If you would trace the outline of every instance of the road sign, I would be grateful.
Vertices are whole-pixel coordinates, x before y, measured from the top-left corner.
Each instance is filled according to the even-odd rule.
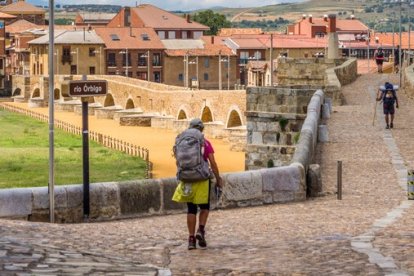
[[[97,96],[106,95],[107,93],[107,81],[105,80],[87,80],[85,81],[70,81],[69,84],[69,96],[78,97],[86,97]]]

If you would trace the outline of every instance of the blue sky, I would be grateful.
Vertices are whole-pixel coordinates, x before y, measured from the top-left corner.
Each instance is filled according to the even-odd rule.
[[[283,2],[302,2],[305,0],[119,0],[115,1],[111,0],[55,0],[55,4],[84,4],[88,3],[93,4],[109,4],[129,6],[134,6],[138,3],[145,3],[152,4],[161,8],[168,10],[191,10],[204,8],[208,8],[216,6],[235,7],[253,7],[277,4]],[[49,1],[47,0],[25,0],[28,2],[33,4],[42,5],[48,5]]]

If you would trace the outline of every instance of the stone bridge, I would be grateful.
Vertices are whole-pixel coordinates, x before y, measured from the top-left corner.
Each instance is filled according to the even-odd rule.
[[[246,118],[244,114],[246,107],[246,95],[244,90],[190,90],[179,87],[171,86],[118,76],[89,76],[90,80],[104,79],[108,80],[108,92],[106,96],[89,98],[91,114],[95,113],[98,118],[112,118],[120,121],[121,125],[137,125],[176,129],[178,131],[187,126],[189,118],[200,117],[206,124],[206,133],[215,138],[228,137],[230,132],[238,131],[245,133]],[[48,78],[43,76],[15,76],[13,80],[13,97],[15,101],[29,102],[29,106],[44,106],[48,104]],[[80,99],[67,96],[68,82],[73,77],[67,76],[59,76],[55,81],[55,96],[56,109],[75,111],[80,108]],[[80,76],[76,76],[72,79],[79,79]]]

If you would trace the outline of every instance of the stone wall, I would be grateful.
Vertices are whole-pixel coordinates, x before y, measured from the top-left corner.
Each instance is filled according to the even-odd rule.
[[[90,185],[90,220],[106,220],[153,215],[161,215],[178,212],[183,212],[187,209],[185,204],[179,204],[171,200],[177,184],[176,178],[168,178],[164,179],[142,180],[125,182],[97,183]],[[213,209],[219,204],[221,208],[229,208],[240,207],[305,200],[306,192],[305,173],[302,166],[298,164],[285,167],[227,174],[222,175],[225,184],[222,197],[218,203],[213,195],[211,205]],[[35,221],[48,221],[49,207],[48,187],[35,188],[7,189],[0,190],[0,217],[30,220]],[[83,189],[82,185],[55,186],[55,220],[62,223],[83,222]]]
[[[404,73],[405,78],[404,79],[404,90],[408,97],[413,98],[414,98],[414,64],[413,64],[410,66],[405,68]]]
[[[275,88],[261,87],[249,88],[247,91],[247,109],[246,113],[247,121],[247,133],[246,160],[245,166],[247,170],[251,170],[269,167],[278,167],[290,164],[292,158],[295,151],[295,145],[299,138],[299,133],[306,116],[309,102],[316,89],[306,86],[293,86],[289,87],[279,87]]]

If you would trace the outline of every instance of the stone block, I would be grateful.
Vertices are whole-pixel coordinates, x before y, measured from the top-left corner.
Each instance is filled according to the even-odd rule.
[[[8,189],[0,190],[0,217],[24,216],[29,216],[32,212],[32,189],[28,188],[23,188],[21,189]]]
[[[121,215],[134,215],[151,212],[158,212],[161,206],[160,197],[160,182],[156,180],[149,180],[145,181],[138,181],[119,183],[120,195]]]
[[[109,218],[119,216],[120,212],[120,203],[119,188],[117,183],[94,183],[90,185],[90,218]]]
[[[67,200],[68,208],[73,208],[78,207],[78,208],[83,206],[83,185],[67,185],[65,187],[67,195]]]
[[[273,202],[276,203],[282,203],[296,201],[295,195],[294,192],[290,191],[279,191],[273,193]]]
[[[301,176],[300,172],[298,168],[288,166],[290,167],[284,167],[268,169],[260,170],[262,174],[263,178],[263,191],[273,192],[278,191],[298,191],[301,186]]]
[[[327,125],[319,125],[318,128],[318,142],[325,143],[325,142],[329,142],[329,138],[328,129]]]
[[[222,175],[225,182],[225,186],[223,191],[223,195],[227,201],[243,201],[262,198],[262,177],[260,172],[256,171],[251,171],[247,172],[243,172]]]
[[[307,173],[307,182],[306,180],[307,186],[307,195],[311,197],[317,197],[322,191],[322,187],[321,172],[319,164],[310,164]]]
[[[163,211],[174,210],[182,210],[186,209],[186,204],[174,202],[172,199],[173,195],[178,184],[178,182],[176,178],[164,178],[166,179],[161,179],[161,184],[163,205]]]
[[[260,132],[253,132],[252,137],[252,144],[263,144],[263,134]]]

